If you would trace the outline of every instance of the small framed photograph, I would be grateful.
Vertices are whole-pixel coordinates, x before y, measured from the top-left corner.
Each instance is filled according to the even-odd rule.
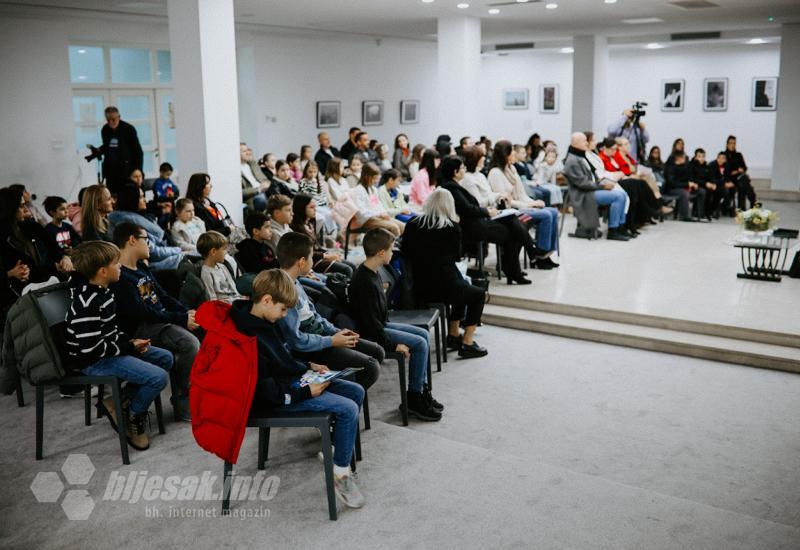
[[[402,100],[400,103],[400,124],[416,124],[419,122],[420,110],[420,100]]]
[[[341,101],[318,101],[316,104],[316,110],[317,128],[338,128],[341,124]]]
[[[752,87],[751,110],[756,111],[775,111],[777,107],[777,95],[778,77],[754,77]]]
[[[362,126],[371,126],[382,125],[384,118],[384,102],[379,100],[362,101]]]
[[[727,111],[727,100],[728,78],[707,78],[704,80],[703,95],[703,107],[704,111]]]
[[[662,80],[661,111],[675,112],[684,110],[684,99],[685,81],[682,79],[675,79],[671,80]]]
[[[526,88],[517,88],[513,89],[503,89],[503,108],[507,110],[527,110],[529,107],[529,90]]]
[[[542,84],[540,87],[540,98],[539,113],[550,113],[555,114],[559,112],[559,88],[558,84]]]

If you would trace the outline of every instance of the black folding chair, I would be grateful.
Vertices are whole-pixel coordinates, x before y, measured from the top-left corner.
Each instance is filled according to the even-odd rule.
[[[402,419],[403,426],[408,426],[409,422],[408,417],[407,392],[406,370],[405,365],[405,358],[404,354],[394,351],[396,352],[388,352],[385,358],[397,361],[398,365],[398,372],[400,384],[401,402],[400,410]]]
[[[363,227],[353,228],[352,224],[355,218],[352,218],[348,223],[345,229],[344,242],[344,248],[343,252],[345,261],[348,256],[350,245],[350,237],[353,235],[366,233],[369,230]]]
[[[117,428],[122,458],[125,465],[130,464],[127,442],[127,419],[123,416],[120,380],[114,376],[93,376],[78,374],[71,374],[59,379],[36,384],[36,460],[41,460],[43,455],[44,386],[75,385],[84,387],[84,402],[85,424],[91,426],[91,386],[98,385],[101,390],[107,384],[111,389],[117,421]],[[53,341],[61,357],[65,357],[63,346],[66,314],[70,305],[69,290],[62,286],[50,290],[46,288],[34,291],[35,302],[50,329]],[[156,411],[159,433],[165,434],[162,406],[160,396],[157,396],[154,402]],[[103,392],[98,391],[98,404],[102,399]]]
[[[441,372],[441,348],[446,346],[441,345],[442,336],[439,323],[440,313],[438,309],[434,308],[429,309],[411,310],[392,310],[388,312],[388,321],[394,323],[398,323],[410,325],[425,329],[429,332],[433,327],[434,331],[435,350],[437,366],[437,372]],[[428,388],[432,388],[432,374],[430,356],[428,357]]]
[[[329,412],[311,412],[297,413],[277,411],[266,416],[252,417],[248,420],[247,427],[257,427],[259,431],[257,469],[265,470],[265,463],[268,459],[270,432],[271,428],[288,428],[309,427],[318,429],[322,436],[321,445],[329,514],[330,520],[335,521],[337,517],[336,499],[333,478],[333,456],[331,440],[331,430],[334,425],[334,414]],[[230,511],[230,501],[233,472],[233,465],[228,461],[224,462],[222,514],[227,515]],[[356,461],[361,459],[361,451],[360,432],[357,432],[355,451],[351,463],[351,468],[356,472]]]

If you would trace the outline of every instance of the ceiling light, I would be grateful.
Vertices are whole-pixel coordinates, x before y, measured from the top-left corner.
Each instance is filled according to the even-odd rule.
[[[518,4],[519,3],[526,3],[530,0],[516,0]]]
[[[656,17],[647,17],[645,18],[639,18],[625,19],[621,20],[622,23],[629,24],[641,24],[660,23],[664,21],[663,19]]]
[[[431,3],[435,0],[422,0],[423,3]]]
[[[749,40],[745,43],[750,44],[763,44],[767,43],[767,41],[761,38],[754,38]]]
[[[500,10],[496,8],[493,8],[488,10],[488,13],[492,15],[496,15],[500,13]]]
[[[605,0],[603,1],[607,4],[613,4],[617,2],[617,0]]]
[[[469,4],[467,3],[459,3],[458,5],[457,3],[457,8],[461,9],[465,9],[469,8]]]
[[[561,54],[562,53],[569,54],[574,53],[574,48],[572,47],[564,47],[560,49]]]
[[[545,5],[546,9],[556,9],[558,6],[558,4],[553,2],[549,3],[548,3]]]
[[[647,49],[660,49],[664,48],[664,46],[658,43],[649,43],[644,47]]]

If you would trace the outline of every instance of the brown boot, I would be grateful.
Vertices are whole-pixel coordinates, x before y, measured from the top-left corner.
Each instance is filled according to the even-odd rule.
[[[134,448],[141,451],[148,449],[150,444],[149,436],[146,429],[146,425],[148,414],[146,411],[135,415],[129,414],[127,426],[127,435],[128,443]]]
[[[105,415],[108,418],[113,430],[117,431],[118,427],[116,413],[113,396],[109,396],[102,401],[100,405],[101,409],[100,413]],[[128,409],[130,402],[128,399],[123,399],[122,406],[123,414],[127,417],[128,413]]]

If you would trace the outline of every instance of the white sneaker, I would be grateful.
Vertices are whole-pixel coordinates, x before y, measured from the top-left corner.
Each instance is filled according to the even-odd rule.
[[[336,495],[343,501],[345,505],[351,508],[362,508],[365,502],[365,498],[358,488],[352,475],[338,476],[334,475],[334,486]]]

